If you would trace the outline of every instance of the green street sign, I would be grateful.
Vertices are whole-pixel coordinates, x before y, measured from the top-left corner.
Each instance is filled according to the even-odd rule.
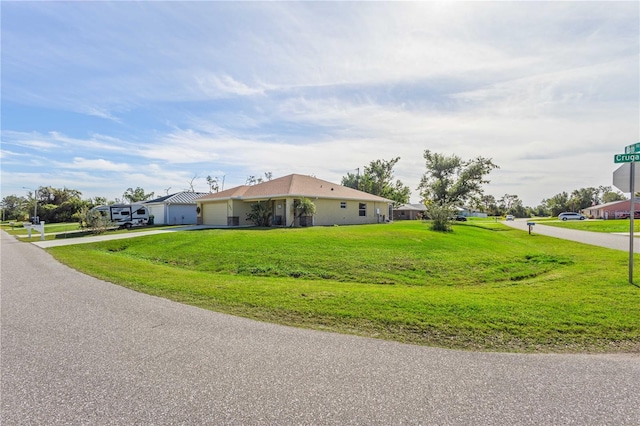
[[[633,144],[626,147],[625,150],[625,154],[629,154],[640,153],[640,142]]]
[[[635,153],[615,154],[614,157],[614,163],[623,163],[640,162],[640,151],[639,153]]]

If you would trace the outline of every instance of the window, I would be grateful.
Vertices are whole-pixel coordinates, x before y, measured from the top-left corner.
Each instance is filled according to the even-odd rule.
[[[142,209],[138,209],[136,212],[137,215],[144,215],[146,214],[146,210],[141,208]]]
[[[366,216],[366,203],[359,203],[359,216]]]
[[[345,209],[346,209],[347,205],[347,203],[343,201],[344,202],[340,202],[340,208]]]

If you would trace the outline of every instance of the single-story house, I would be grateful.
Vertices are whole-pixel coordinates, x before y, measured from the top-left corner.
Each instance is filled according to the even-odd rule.
[[[393,209],[393,220],[412,220],[421,218],[426,216],[426,206],[421,203],[416,204],[403,204]],[[488,214],[477,211],[473,211],[466,207],[454,207],[454,214],[467,217],[481,217],[486,218]]]
[[[420,219],[426,211],[426,206],[421,203],[416,204],[403,204],[393,209],[393,220],[411,220]]]
[[[176,225],[197,224],[196,199],[208,194],[199,192],[183,191],[151,200],[144,203],[149,210],[149,214],[154,216],[154,224],[169,225]]]
[[[595,219],[607,219],[628,218],[630,215],[630,199],[618,201],[588,207],[582,210],[583,214],[588,217],[592,217]],[[634,198],[634,210],[639,213],[640,210],[640,198]]]
[[[310,199],[316,207],[316,213],[309,220],[305,219],[302,224],[324,226],[381,223],[390,219],[392,211],[392,200],[387,199],[309,176],[293,174],[250,186],[243,185],[216,193],[208,194],[196,200],[198,224],[217,226],[248,226],[254,224],[246,218],[251,211],[251,205],[257,202],[269,202],[273,213],[272,225],[285,227],[302,225],[295,214],[295,203],[304,197]]]

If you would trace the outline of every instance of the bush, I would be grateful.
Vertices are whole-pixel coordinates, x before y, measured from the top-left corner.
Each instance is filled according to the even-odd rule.
[[[90,230],[93,234],[101,234],[117,226],[118,225],[111,221],[107,216],[103,216],[99,211],[93,210],[84,207],[80,214],[81,219],[80,224],[81,228]]]
[[[262,201],[255,203],[251,204],[251,212],[247,214],[246,219],[253,223],[254,225],[262,227],[271,227],[271,220],[273,213],[271,206],[271,201],[269,200],[267,201]]]
[[[448,206],[442,206],[435,204],[427,205],[427,214],[431,220],[431,229],[435,231],[442,232],[450,232],[452,229],[450,224],[453,213],[453,209]]]

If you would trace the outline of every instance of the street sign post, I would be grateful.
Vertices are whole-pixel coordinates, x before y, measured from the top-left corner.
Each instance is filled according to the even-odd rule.
[[[635,153],[615,154],[614,157],[614,163],[623,163],[640,162],[640,150],[639,148],[639,153]]]
[[[640,152],[640,142],[633,144],[626,147],[625,148],[625,154],[629,154],[638,153]]]
[[[635,207],[634,203],[636,187],[635,170],[635,163],[640,161],[640,142],[626,146],[624,154],[614,154],[614,163],[630,163],[628,167],[628,178],[626,172],[626,164],[621,167],[614,172],[614,185],[624,192],[630,192],[630,213],[629,217],[630,221],[629,250],[629,283],[633,284],[633,271],[634,249],[634,227]],[[620,180],[627,178],[628,186]]]
[[[623,192],[631,192],[629,203],[629,283],[633,285],[633,248],[634,220],[636,210],[634,205],[634,201],[636,197],[636,162],[640,162],[640,141],[624,147],[624,154],[615,154],[613,157],[613,163],[630,163],[624,164],[613,173],[613,184]]]
[[[634,225],[635,209],[634,205],[635,195],[635,162],[632,162],[630,166],[630,229],[629,252],[629,283],[633,284],[633,271],[634,249]]]
[[[622,163],[620,167],[613,172],[613,186],[619,190],[624,193],[630,193],[631,191],[630,185],[631,171],[631,163]],[[634,175],[634,180],[635,188],[640,188],[640,173]]]

